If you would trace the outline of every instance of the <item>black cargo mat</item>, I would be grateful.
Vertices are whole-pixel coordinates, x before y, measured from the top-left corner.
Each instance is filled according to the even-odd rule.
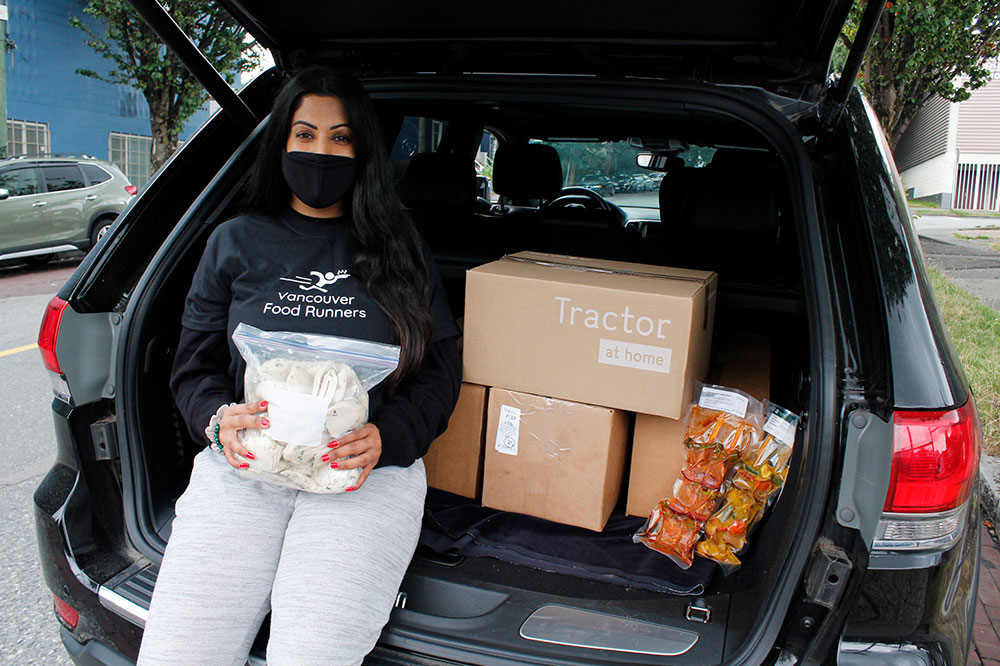
[[[622,507],[616,507],[604,530],[599,533],[524,515],[490,509],[463,497],[429,487],[420,542],[438,553],[451,553],[469,557],[492,557],[515,564],[601,582],[679,595],[699,595],[703,593],[715,570],[715,564],[698,557],[689,569],[682,570],[666,557],[632,541],[632,536],[644,523],[644,519],[625,516]]]

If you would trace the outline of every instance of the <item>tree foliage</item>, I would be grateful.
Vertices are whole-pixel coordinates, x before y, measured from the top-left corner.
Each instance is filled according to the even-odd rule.
[[[111,83],[131,86],[142,92],[149,106],[151,130],[153,139],[152,166],[156,170],[176,148],[182,127],[209,97],[203,87],[138,14],[125,0],[89,0],[83,11],[102,22],[107,29],[104,34],[98,34],[86,23],[74,16],[70,23],[87,34],[86,43],[96,52],[113,63],[115,67],[103,75],[95,71],[81,68],[75,70],[78,74]],[[161,0],[161,4],[216,69],[232,84],[239,72],[251,70],[258,62],[253,45],[245,41],[246,31],[216,3],[199,0]]]
[[[988,83],[993,75],[989,63],[1000,54],[1000,0],[892,0],[886,4],[859,75],[861,85],[870,99],[892,146],[896,144],[920,108],[937,94],[953,102],[968,99],[971,91]],[[865,4],[862,0],[856,0],[842,35],[843,43],[849,47],[855,35]]]

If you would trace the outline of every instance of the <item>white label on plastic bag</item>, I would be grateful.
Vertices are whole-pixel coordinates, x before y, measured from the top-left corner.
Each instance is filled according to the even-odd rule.
[[[326,415],[329,404],[329,398],[264,386],[261,392],[263,399],[268,402],[267,415],[270,426],[265,430],[271,438],[277,441],[299,446],[316,446],[322,443]]]
[[[671,348],[601,338],[599,342],[599,352],[598,359],[599,363],[669,374],[671,361]]]
[[[764,431],[772,435],[779,441],[790,446],[794,443],[796,427],[796,424],[790,422],[786,419],[776,413],[771,413],[763,427]]]
[[[701,408],[723,411],[729,413],[740,418],[745,418],[749,402],[746,396],[734,392],[711,388],[706,386],[702,388],[701,395],[698,403]]]
[[[497,434],[495,442],[495,449],[500,453],[517,456],[518,452],[519,433],[521,409],[507,405],[501,405]]]

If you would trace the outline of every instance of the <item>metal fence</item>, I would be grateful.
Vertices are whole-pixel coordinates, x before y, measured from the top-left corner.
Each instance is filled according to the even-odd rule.
[[[982,210],[996,211],[1000,209],[1000,164],[961,164],[957,165],[953,207],[957,209]]]

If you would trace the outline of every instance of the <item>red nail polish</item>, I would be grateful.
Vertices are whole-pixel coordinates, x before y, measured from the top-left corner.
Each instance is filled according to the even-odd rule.
[[[266,401],[261,401],[260,403],[260,407],[262,408],[266,408],[268,404],[268,402]]]
[[[330,460],[330,458],[329,454],[324,454],[321,459],[324,462],[326,462]]]
[[[355,487],[349,487],[345,489],[345,492],[350,492],[355,490]]]
[[[335,448],[339,446],[339,441],[335,440],[332,440],[328,445],[329,448]]]
[[[333,469],[339,468],[339,463],[335,461],[330,463],[331,468],[335,468]]]
[[[249,451],[243,456],[245,457],[252,460],[255,459],[255,455],[251,452]]]
[[[261,419],[261,424],[263,427],[267,427],[269,426],[269,422],[268,419]]]
[[[240,468],[246,468],[249,466],[248,463],[241,463],[240,466]]]

